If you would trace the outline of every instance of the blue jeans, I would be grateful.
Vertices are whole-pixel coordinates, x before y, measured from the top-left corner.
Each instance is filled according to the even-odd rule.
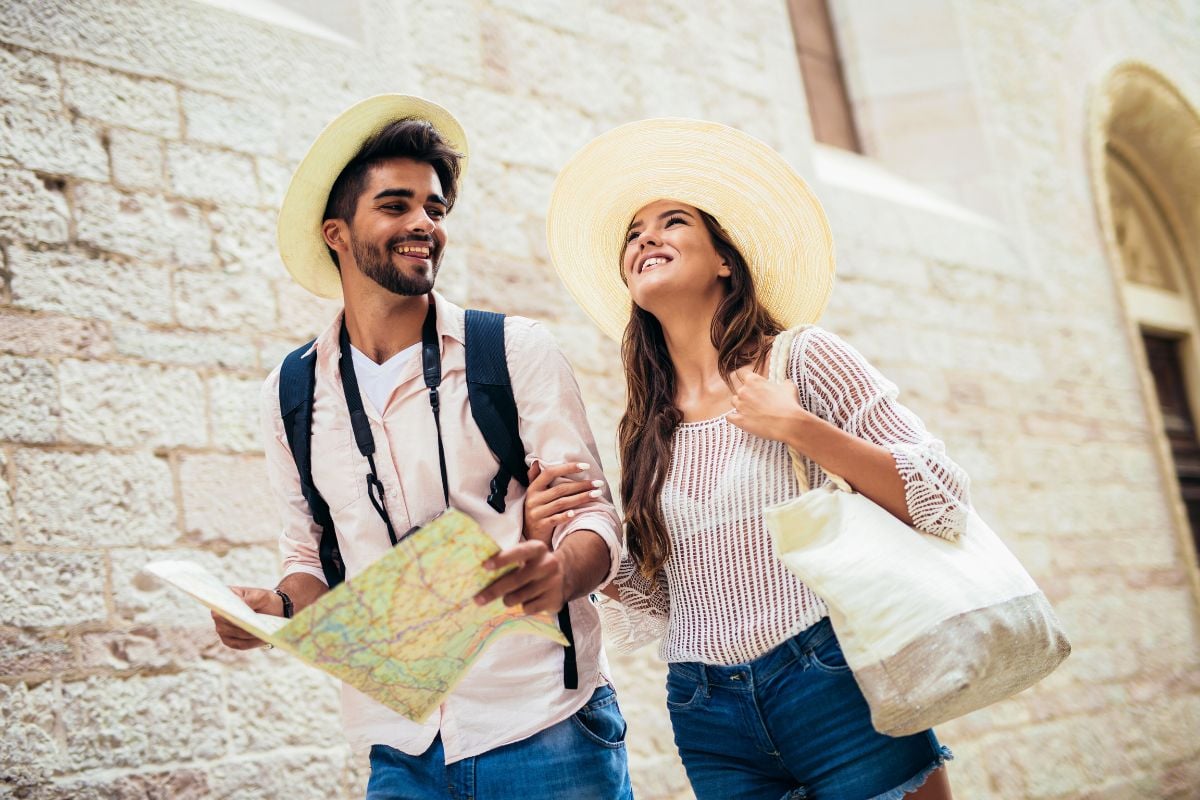
[[[894,739],[879,733],[871,726],[869,709],[845,661],[829,620],[825,619],[753,661],[729,667],[689,663],[670,663],[667,684],[667,705],[681,759],[698,800],[773,800],[777,798],[815,798],[819,800],[897,800],[917,788],[952,755],[939,745],[932,731]]]
[[[370,752],[371,771],[366,800],[561,800],[632,800],[633,796],[628,770],[625,737],[626,726],[612,688],[604,685],[596,690],[587,705],[570,717],[526,739],[447,765],[440,735],[421,756],[412,756],[385,745],[374,745]]]

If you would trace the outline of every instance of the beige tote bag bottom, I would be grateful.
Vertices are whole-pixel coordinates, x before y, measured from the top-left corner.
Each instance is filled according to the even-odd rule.
[[[847,661],[871,709],[874,728],[895,737],[917,732],[1016,694],[1049,674],[1070,654],[1070,644],[1049,603],[1019,562],[977,514],[969,512],[965,533],[953,541],[914,530],[831,474],[831,483],[809,491],[803,460],[793,451],[793,463],[803,494],[764,511],[779,559],[824,600]],[[786,364],[795,330],[777,336],[771,360],[771,380],[786,380]]]

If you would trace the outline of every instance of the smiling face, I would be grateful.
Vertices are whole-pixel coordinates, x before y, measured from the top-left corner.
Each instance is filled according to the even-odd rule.
[[[622,276],[636,305],[652,313],[669,301],[674,305],[690,305],[693,299],[719,299],[726,294],[730,267],[718,252],[700,211],[692,206],[669,199],[652,202],[637,211],[627,231],[622,263]]]
[[[353,220],[348,224],[343,220],[326,220],[326,240],[339,254],[344,283],[355,270],[391,293],[406,296],[423,295],[432,290],[447,240],[444,224],[448,208],[437,173],[429,163],[403,158],[384,160],[372,167],[367,177],[365,190],[358,197]]]

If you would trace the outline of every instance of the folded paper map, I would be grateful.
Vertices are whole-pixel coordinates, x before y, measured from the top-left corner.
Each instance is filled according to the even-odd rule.
[[[467,515],[451,509],[410,535],[355,577],[333,589],[289,619],[255,613],[221,581],[192,561],[159,561],[146,565],[146,570],[188,594],[244,630],[333,675],[411,720],[423,722],[462,678],[487,645],[500,636],[518,633],[534,634],[568,644],[550,615],[525,615],[517,608],[506,608],[500,599],[478,607],[472,598],[504,572],[485,569],[481,563],[500,550],[494,541]]]

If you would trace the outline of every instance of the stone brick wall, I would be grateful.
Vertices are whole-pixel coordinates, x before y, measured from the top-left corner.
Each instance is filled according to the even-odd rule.
[[[274,251],[274,214],[292,168],[322,124],[351,101],[385,90],[424,94],[450,107],[468,128],[473,156],[439,286],[455,301],[544,319],[575,363],[610,475],[615,480],[614,429],[622,392],[615,347],[601,339],[557,286],[544,249],[543,215],[556,169],[589,137],[629,119],[678,113],[736,124],[778,148],[819,187],[838,237],[840,283],[825,323],[853,341],[889,375],[973,475],[976,501],[1051,594],[1076,641],[1076,655],[1041,687],[941,730],[960,758],[951,768],[959,798],[1192,797],[1200,780],[1200,630],[1137,375],[1079,159],[1082,108],[1094,64],[1058,46],[1097,12],[1094,4],[937,3],[945,40],[962,41],[971,81],[954,80],[955,102],[969,94],[994,173],[960,187],[969,169],[944,169],[937,182],[971,198],[985,185],[1003,212],[984,219],[899,181],[876,163],[813,148],[783,3],[479,0],[351,2],[340,25],[321,30],[321,3],[246,3],[244,15],[192,0],[15,0],[0,10],[0,719],[0,792],[27,798],[361,797],[365,761],[341,744],[333,683],[275,653],[235,654],[216,643],[206,616],[138,571],[147,560],[175,555],[197,559],[235,584],[274,582],[276,520],[264,481],[255,410],[259,381],[292,345],[319,330],[335,309],[291,284]],[[662,704],[662,665],[647,651],[614,658],[636,783],[641,798],[689,797]],[[1198,3],[1105,3],[1138,21],[1139,40],[1110,33],[1103,56],[1169,51],[1196,73],[1200,23]],[[881,114],[874,135],[914,141],[906,120]],[[862,3],[833,3],[840,26],[869,11]]]

